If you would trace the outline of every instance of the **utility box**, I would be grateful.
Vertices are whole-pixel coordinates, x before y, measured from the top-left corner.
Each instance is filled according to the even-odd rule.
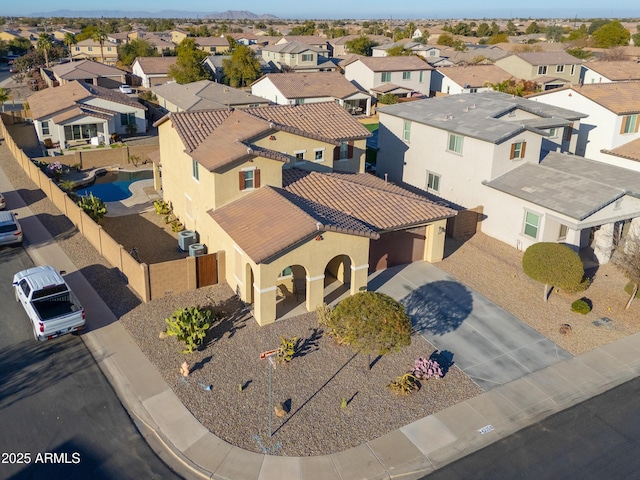
[[[198,243],[198,237],[197,232],[190,230],[184,230],[178,233],[178,242],[180,250],[184,252],[189,251],[189,247],[193,244]]]

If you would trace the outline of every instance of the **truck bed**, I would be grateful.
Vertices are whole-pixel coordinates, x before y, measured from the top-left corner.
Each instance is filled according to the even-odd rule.
[[[33,301],[33,305],[42,321],[46,322],[48,320],[67,315],[80,310],[79,306],[72,302],[68,293],[66,293],[56,297]]]

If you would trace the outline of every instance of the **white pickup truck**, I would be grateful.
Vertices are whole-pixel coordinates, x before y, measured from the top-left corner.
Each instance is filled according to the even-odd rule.
[[[21,271],[14,275],[13,284],[17,301],[21,302],[32,324],[33,333],[36,340],[45,341],[69,333],[81,330],[85,325],[85,313],[80,303],[58,271],[50,266],[40,266]]]

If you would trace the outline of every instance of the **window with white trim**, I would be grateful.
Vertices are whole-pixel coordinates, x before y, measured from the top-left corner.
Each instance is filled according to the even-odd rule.
[[[441,176],[432,172],[427,172],[427,191],[439,192],[440,177]]]
[[[50,131],[48,121],[42,121],[41,124],[42,134],[45,135],[50,135]]]
[[[296,159],[296,162],[299,162],[304,161],[304,156],[306,152],[306,150],[297,150],[299,151],[294,151],[294,155]]]
[[[575,72],[575,65],[571,65],[570,71],[570,75],[573,76]]]
[[[198,162],[194,159],[192,159],[192,175],[195,180],[199,180],[199,166]]]
[[[538,75],[546,75],[547,73],[547,66],[545,65],[540,65],[542,66],[538,66]]]
[[[402,78],[404,80],[410,80],[411,78],[411,72],[409,71],[405,71],[404,73],[403,71]]]
[[[252,189],[255,187],[255,171],[256,170],[253,169],[249,170],[244,170],[243,172],[244,182],[244,186],[243,190]]]
[[[411,126],[411,122],[407,120],[405,120],[403,124],[403,140],[408,143],[410,140]]]
[[[525,154],[526,144],[526,142],[516,142],[511,145],[511,148],[510,159],[517,159],[524,158]]]
[[[557,65],[556,68],[556,73],[563,73],[564,71],[565,65]]]
[[[302,54],[301,57],[301,61],[304,62],[311,62],[313,59],[313,54]]]
[[[320,148],[322,149],[314,149],[314,160],[317,161],[324,161],[324,148]]]
[[[448,147],[448,151],[460,154],[462,154],[463,140],[462,136],[450,133],[449,136]]]
[[[558,240],[566,240],[568,229],[569,228],[565,225],[561,224],[559,228]]]
[[[549,137],[552,138],[556,138],[558,137],[557,128],[550,128],[549,131]]]
[[[524,227],[523,232],[525,235],[535,239],[537,239],[540,223],[541,215],[535,213],[530,211],[525,211],[524,222]]]
[[[387,83],[391,81],[391,72],[382,72],[381,75],[381,80],[383,83]]]
[[[340,145],[339,160],[344,160],[349,158],[349,143],[345,141],[342,141]]]
[[[638,118],[638,113],[633,115],[628,115],[623,117],[622,120],[621,130],[620,133],[622,134],[637,133],[639,125]]]

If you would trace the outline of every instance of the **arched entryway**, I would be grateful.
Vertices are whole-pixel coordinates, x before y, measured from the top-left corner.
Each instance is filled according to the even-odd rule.
[[[324,277],[324,303],[331,304],[350,290],[352,270],[351,266],[352,264],[350,257],[347,255],[337,255],[328,262],[325,268]]]
[[[284,317],[299,306],[305,304],[306,300],[306,284],[307,272],[304,266],[300,265],[292,265],[285,268],[278,276],[276,283],[276,318],[280,319]]]

